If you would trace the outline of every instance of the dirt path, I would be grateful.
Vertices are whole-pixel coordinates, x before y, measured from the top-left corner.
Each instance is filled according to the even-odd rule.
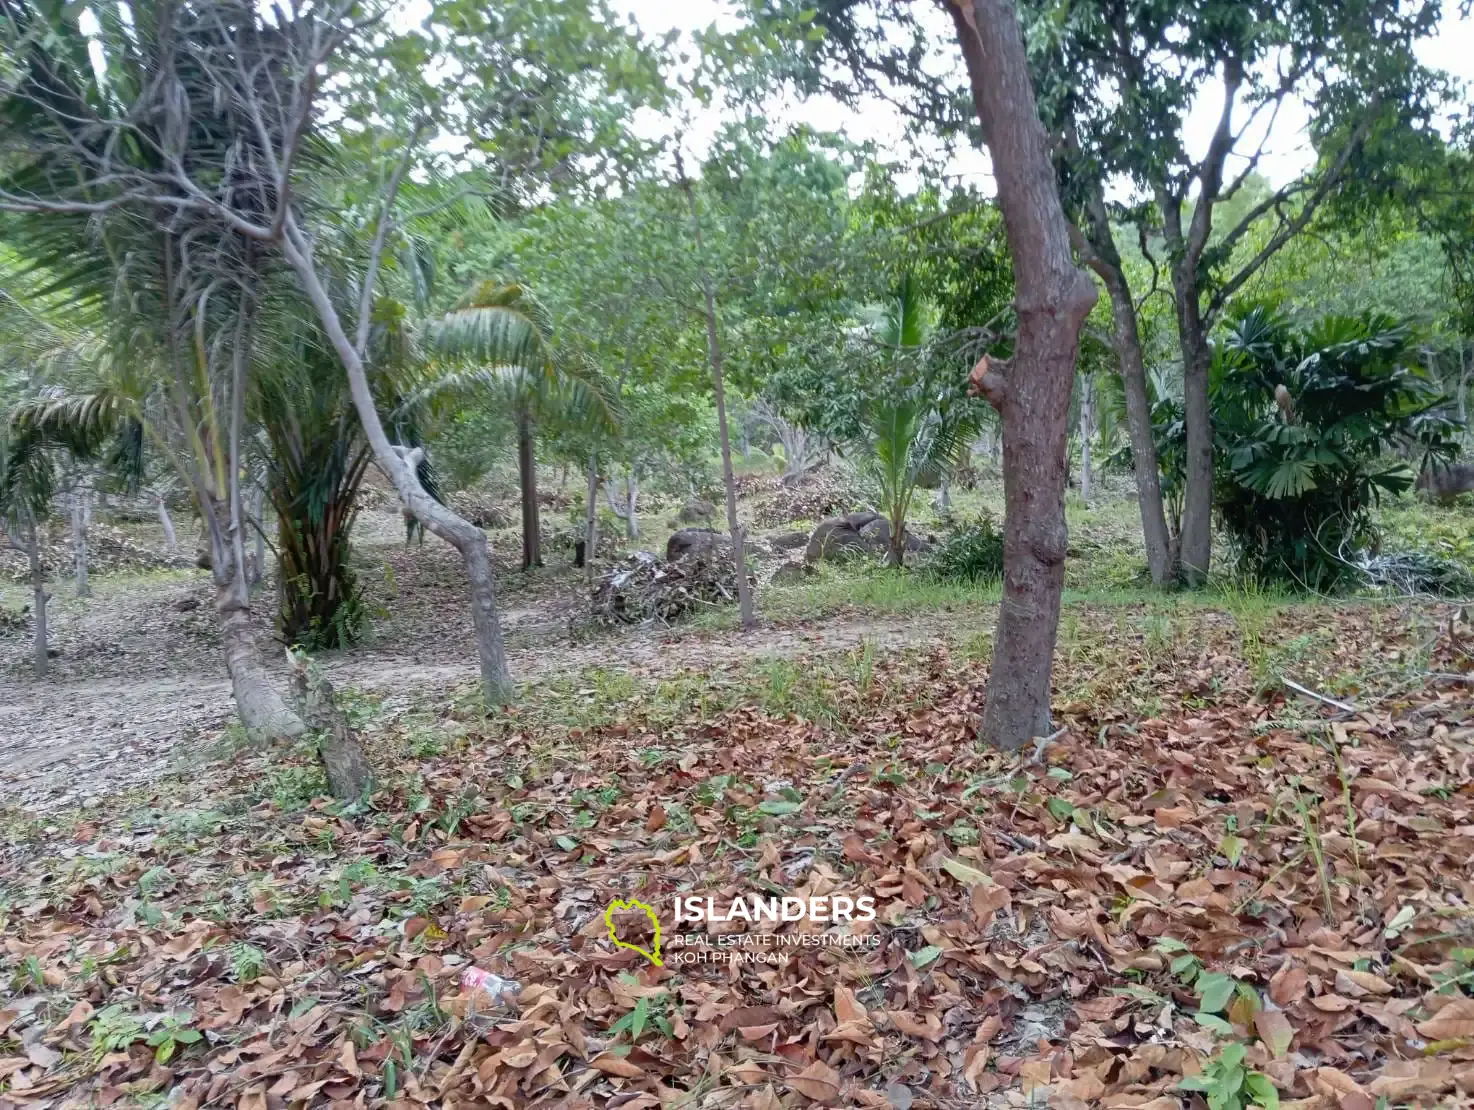
[[[207,668],[202,660],[198,669],[164,675],[110,675],[65,682],[8,679],[0,690],[0,803],[40,813],[95,803],[104,795],[135,787],[166,774],[196,742],[220,730],[233,716],[230,687],[221,667]],[[934,618],[846,619],[817,628],[764,628],[748,636],[735,632],[664,634],[641,630],[574,645],[567,642],[562,612],[522,607],[506,611],[510,666],[518,682],[535,682],[542,676],[597,665],[634,668],[658,674],[756,655],[785,655],[853,646],[868,638],[889,647],[935,639],[942,629]],[[382,693],[447,690],[476,680],[475,657],[407,651],[399,655],[379,647],[364,653],[324,661],[334,683]]]

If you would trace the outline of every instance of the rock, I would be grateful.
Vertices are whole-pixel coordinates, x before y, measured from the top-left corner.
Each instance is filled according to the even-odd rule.
[[[865,511],[828,519],[818,524],[807,542],[804,561],[811,564],[822,559],[841,559],[869,554],[874,555],[884,554],[889,547],[891,536],[889,522],[877,512]],[[906,535],[906,551],[923,552],[931,550],[931,544],[915,536],[907,530]]]
[[[822,559],[839,560],[884,551],[885,541],[878,542],[861,531],[880,518],[878,513],[866,511],[826,519],[818,524],[808,539],[805,550],[805,561],[811,564]]]
[[[717,508],[708,502],[698,499],[692,499],[685,503],[676,515],[679,523],[685,525],[702,523],[710,525],[716,516]]]
[[[691,556],[700,556],[709,558],[730,557],[731,543],[726,535],[709,528],[685,528],[674,533],[666,543],[666,560],[672,562]]]
[[[199,608],[200,602],[195,598],[184,598],[174,604],[172,607],[175,611],[182,612],[188,612]]]
[[[806,546],[810,535],[803,531],[791,531],[778,534],[768,539],[769,545],[776,550],[781,551],[795,550]]]
[[[771,584],[777,586],[798,584],[815,573],[813,566],[802,562],[789,561],[780,565],[774,572],[770,580]]]

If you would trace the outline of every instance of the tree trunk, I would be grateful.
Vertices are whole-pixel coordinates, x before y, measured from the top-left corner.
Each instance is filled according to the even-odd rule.
[[[158,513],[161,525],[164,531],[166,553],[172,555],[177,553],[177,538],[173,522],[166,503],[162,495],[156,494]]]
[[[1186,430],[1186,474],[1179,558],[1182,576],[1190,586],[1203,584],[1210,567],[1213,469],[1213,433],[1208,394],[1208,386],[1212,355],[1199,314],[1197,285],[1189,276],[1182,276],[1177,283],[1179,337],[1184,369],[1184,419]]]
[[[379,467],[390,477],[404,505],[424,527],[455,547],[464,560],[470,586],[472,614],[478,650],[483,699],[489,707],[510,702],[515,694],[506,663],[490,566],[489,549],[485,533],[428,495],[415,471],[423,450],[397,448],[389,442],[375,406],[362,356],[344,330],[341,319],[317,273],[308,242],[289,214],[285,222],[284,253],[316,312],[348,376],[355,409]]]
[[[264,490],[258,486],[253,488],[249,516],[253,534],[253,559],[250,565],[248,584],[255,587],[263,579],[266,550],[264,528]]]
[[[950,494],[950,475],[945,474],[940,478],[937,502],[938,510],[943,517],[950,517],[952,509]]]
[[[517,412],[519,481],[521,494],[522,555],[522,570],[543,566],[540,550],[540,527],[533,425],[530,413],[524,406]]]
[[[232,684],[232,692],[242,724],[254,739],[276,739],[300,736],[304,730],[303,723],[278,694],[265,669],[255,642],[250,618],[251,608],[239,532],[231,528],[231,508],[226,502],[215,499],[200,508],[206,515],[205,526],[211,557],[211,567],[227,668]]]
[[[1139,328],[1135,302],[1120,259],[1101,188],[1097,184],[1086,198],[1082,252],[1106,286],[1112,309],[1113,343],[1122,380],[1137,497],[1149,572],[1154,584],[1162,586],[1176,578],[1177,570],[1174,542],[1166,521]]]
[[[40,555],[39,526],[35,518],[27,514],[28,524],[26,553],[28,558],[33,596],[34,631],[33,650],[33,665],[36,678],[45,677],[49,669],[49,650],[47,616],[47,605],[49,598],[45,589],[45,569]]]
[[[85,479],[79,477],[73,486],[71,498],[71,525],[76,597],[91,597],[89,579],[87,533],[90,522],[90,490]]]
[[[631,467],[626,478],[625,501],[625,512],[624,516],[627,540],[631,542],[637,541],[640,535],[637,515],[638,481],[635,473]]]
[[[299,652],[290,652],[293,668],[293,689],[298,710],[306,726],[315,736],[330,793],[339,800],[353,803],[364,799],[373,787],[372,773],[361,746],[351,729],[344,713],[335,704],[333,687],[306,655]]]
[[[584,566],[586,582],[592,584],[594,573],[593,565],[598,541],[598,518],[597,495],[599,486],[598,465],[598,455],[596,450],[590,450],[587,483]]]
[[[1082,500],[1088,505],[1093,499],[1093,482],[1091,444],[1095,426],[1094,401],[1094,377],[1088,374],[1081,377],[1080,411],[1079,416],[1080,460],[1080,489]]]
[[[991,157],[1015,273],[1018,328],[1014,357],[1005,368],[983,359],[972,374],[976,387],[1002,416],[1005,500],[1004,586],[980,739],[1010,751],[1050,732],[1051,669],[1063,586],[1067,536],[1064,501],[1070,399],[1080,330],[1096,298],[1096,287],[1072,260],[1068,227],[1060,204],[1047,136],[1039,119],[1015,7],[1011,0],[957,0],[951,9],[969,74],[974,100]]]
[[[756,625],[753,601],[745,563],[744,536],[737,514],[735,483],[723,380],[723,356],[719,338],[714,289],[706,267],[702,227],[691,181],[685,177],[678,155],[677,164],[692,220],[704,303],[708,351],[717,414],[728,524],[733,546],[741,628],[748,631]]]
[[[1133,470],[1149,572],[1154,584],[1163,587],[1175,578],[1177,571],[1173,538],[1168,528],[1164,508],[1142,349],[1134,303],[1123,272],[1117,270],[1118,281],[1107,279],[1107,288],[1111,298],[1115,346],[1122,380],[1129,436],[1132,448]]]

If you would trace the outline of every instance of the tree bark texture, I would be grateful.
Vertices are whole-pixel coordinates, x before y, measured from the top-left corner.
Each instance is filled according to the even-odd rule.
[[[319,756],[331,794],[341,801],[354,802],[364,799],[373,788],[373,775],[359,741],[352,731],[344,714],[335,704],[333,687],[304,654],[293,652],[292,656],[294,696],[303,721],[317,741]]]
[[[540,545],[540,519],[538,502],[534,431],[531,413],[524,407],[517,412],[519,481],[521,496],[522,553],[522,570],[543,566]]]
[[[375,406],[362,356],[348,336],[315,267],[309,243],[288,214],[283,249],[347,373],[354,406],[378,464],[394,484],[403,504],[424,527],[455,547],[462,556],[470,586],[472,614],[478,652],[483,699],[489,707],[511,702],[514,691],[507,667],[492,578],[488,543],[484,532],[427,494],[420,482],[415,469],[421,454],[419,449],[398,450],[389,441]]]
[[[969,75],[974,101],[991,157],[1014,270],[1018,326],[1014,357],[1005,368],[983,360],[972,374],[976,388],[1002,415],[1005,500],[1004,585],[980,738],[1010,751],[1049,733],[1052,658],[1057,634],[1067,542],[1064,502],[1070,401],[1080,329],[1096,298],[1095,285],[1075,264],[1045,132],[1039,117],[1013,0],[952,0],[951,10]]]
[[[704,240],[700,218],[691,182],[682,174],[682,183],[687,199],[693,226],[698,258],[699,275],[702,288],[709,360],[712,377],[718,425],[728,523],[733,545],[741,629],[746,630],[754,629],[756,622],[753,600],[745,563],[744,534],[737,515],[734,471],[724,390],[722,349],[720,344],[714,291],[710,275],[705,264]]]

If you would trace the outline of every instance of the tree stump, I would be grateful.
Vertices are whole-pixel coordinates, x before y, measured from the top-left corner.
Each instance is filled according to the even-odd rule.
[[[373,776],[362,749],[342,712],[336,705],[332,685],[305,653],[289,650],[288,655],[292,668],[292,687],[298,711],[311,736],[315,739],[330,791],[339,800],[355,802],[367,796],[373,785]]]

